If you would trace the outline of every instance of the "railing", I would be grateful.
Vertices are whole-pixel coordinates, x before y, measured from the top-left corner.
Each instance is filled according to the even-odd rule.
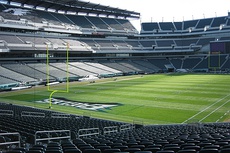
[[[78,137],[81,138],[79,137],[84,137],[96,135],[99,135],[99,128],[90,128],[86,129],[80,129],[78,132]]]
[[[35,134],[35,140],[34,144],[37,144],[37,142],[46,141],[50,142],[52,140],[61,140],[66,139],[70,140],[71,138],[71,134],[70,130],[55,130],[51,131],[37,131]]]
[[[0,142],[0,149],[1,147],[1,146],[5,146],[18,144],[18,147],[20,147],[21,141],[20,143],[21,138],[19,133],[18,132],[15,132],[11,133],[0,133],[0,135],[3,139],[3,141]],[[14,138],[17,138],[17,140],[6,141],[4,142],[4,137],[11,137],[12,136],[17,136]]]
[[[53,118],[71,118],[71,115],[70,114],[56,113],[52,113],[51,116]]]
[[[133,129],[133,125],[131,124],[123,124],[125,125],[121,125],[120,128],[120,132],[124,131],[131,130]]]
[[[45,117],[45,113],[35,112],[22,111],[21,113],[21,117],[40,117],[44,118]]]
[[[15,113],[11,110],[2,110],[1,108],[0,112],[0,116],[1,115],[13,116],[14,114]]]
[[[118,127],[116,126],[111,126],[109,127],[104,127],[103,130],[103,134],[113,133],[117,133],[118,131]]]

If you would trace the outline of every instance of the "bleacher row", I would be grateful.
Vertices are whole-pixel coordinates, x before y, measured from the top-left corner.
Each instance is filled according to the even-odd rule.
[[[118,33],[137,33],[136,29],[133,26],[127,19],[119,19],[102,17],[77,15],[49,12],[41,10],[28,8],[23,8],[15,6],[3,4],[0,4],[0,16],[2,16],[2,20],[0,20],[1,21],[5,24],[18,24],[22,26],[33,27],[42,27],[47,30],[52,30],[48,28],[53,28],[57,30],[62,30],[66,32],[70,29],[77,31],[78,31],[78,33],[86,31],[97,32],[112,32],[114,31]],[[16,21],[22,21],[20,22],[14,22]],[[21,13],[22,14],[17,14],[17,13]],[[26,22],[23,21],[26,20]]]
[[[70,51],[75,51],[103,53],[107,52],[112,53],[127,52],[127,51],[135,53],[135,51],[143,52],[147,51],[155,53],[160,52],[175,52],[193,52],[201,49],[201,48],[210,44],[210,42],[216,42],[218,37],[218,41],[222,41],[229,40],[229,36],[225,35],[221,36],[206,37],[181,38],[161,39],[130,39],[124,38],[120,39],[106,38],[69,38],[65,37],[61,38],[53,37],[44,37],[37,35],[22,35],[16,34],[14,35],[0,34],[0,49],[4,49],[14,51],[16,51],[20,49],[26,51],[31,51],[32,54],[35,51],[43,50],[43,51],[48,49],[52,51],[66,51],[67,49]]]
[[[210,56],[203,56],[205,57],[197,56],[193,56],[185,58],[156,58],[138,59],[120,60],[122,59],[107,60],[81,61],[69,61],[68,67],[69,77],[70,81],[76,81],[80,78],[85,76],[94,74],[103,77],[111,77],[124,75],[141,74],[147,74],[163,72],[167,72],[167,68],[166,65],[171,65],[174,70],[181,69],[185,69],[189,71],[194,71],[207,72],[211,69],[225,72],[229,72],[230,66],[230,59],[229,55],[214,55]],[[28,83],[38,81],[43,81],[47,79],[47,64],[44,62],[27,62],[11,63],[13,62],[4,63],[2,62],[0,66],[0,72],[1,70],[0,79],[0,84],[23,83]],[[48,67],[49,69],[49,79],[55,81],[62,81],[66,79],[67,75],[67,66],[65,62],[50,62]]]
[[[8,153],[113,153],[117,152],[126,153],[229,153],[230,149],[230,123],[194,123],[186,124],[164,125],[151,125],[147,126],[139,125],[133,125],[123,130],[112,130],[106,133],[102,131],[107,127],[120,127],[123,125],[130,125],[126,123],[104,120],[92,118],[88,116],[80,116],[64,114],[60,113],[60,116],[52,117],[53,113],[58,114],[58,112],[53,112],[49,110],[41,110],[36,108],[0,103],[0,111],[1,115],[0,122],[0,151]],[[86,132],[85,135],[80,135],[79,131],[82,129],[93,129],[99,128],[98,133],[94,133]],[[23,112],[30,112],[30,114],[24,115]],[[40,116],[35,114],[44,114],[44,116]],[[10,135],[16,133],[21,136],[15,135]],[[12,111],[12,115],[8,112],[6,111]],[[70,135],[68,131],[72,132]]]
[[[230,23],[229,16],[224,16],[222,17],[206,18],[204,19],[190,20],[179,22],[150,22],[142,23],[142,29],[141,33],[144,34],[146,34],[150,32],[165,34],[168,33],[179,33],[183,32],[184,33],[195,32],[199,32],[225,30],[229,29]]]
[[[211,42],[218,42],[227,41],[230,39],[228,35],[224,33],[228,32],[230,25],[229,17],[227,16],[196,20],[192,20],[180,22],[160,22],[142,23],[142,30],[140,36],[128,19],[113,18],[94,16],[73,15],[28,8],[24,8],[5,4],[0,4],[0,15],[1,17],[0,24],[4,32],[0,36],[0,49],[4,52],[9,52],[22,50],[28,52],[32,55],[35,54],[34,51],[45,51],[48,49],[54,52],[70,50],[72,52],[98,53],[102,54],[111,53],[147,53],[182,54],[193,54],[198,51],[207,52],[211,49],[209,46]],[[178,34],[171,37],[160,37],[166,34],[173,34]],[[199,35],[193,34],[188,38],[188,30],[189,28],[189,33],[198,32]],[[208,30],[216,33],[213,35],[206,35]],[[149,38],[146,39],[144,34],[151,34]],[[135,37],[131,40],[129,36]],[[19,15],[14,12],[22,13]],[[87,37],[82,37],[82,35],[86,35]],[[219,34],[223,32],[224,35]]]

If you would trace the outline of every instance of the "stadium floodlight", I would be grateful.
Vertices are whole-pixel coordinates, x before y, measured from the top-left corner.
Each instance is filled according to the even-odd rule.
[[[49,106],[50,110],[52,107],[52,98],[54,93],[59,92],[64,93],[68,93],[69,91],[69,65],[68,67],[69,61],[69,45],[67,42],[66,47],[66,89],[64,90],[55,89],[51,89],[51,87],[49,86],[56,84],[60,82],[50,82],[50,76],[49,61],[50,54],[49,53],[49,48],[48,43],[46,47],[47,47],[46,50],[47,52],[46,57],[47,61],[45,62],[47,62],[46,65],[47,75],[46,73],[47,79],[47,90],[51,92],[51,94],[49,96]]]

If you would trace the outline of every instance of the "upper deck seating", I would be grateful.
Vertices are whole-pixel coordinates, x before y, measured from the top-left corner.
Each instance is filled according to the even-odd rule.
[[[165,40],[161,39],[163,40],[156,40],[157,47],[172,47],[174,45],[175,47],[175,44],[173,40],[172,39],[170,40],[171,39]]]
[[[200,38],[197,43],[197,45],[208,45],[210,42],[215,40],[215,38]]]
[[[167,30],[165,31],[169,30],[172,31],[170,30],[175,30],[175,28],[172,22],[159,22],[160,28],[162,30]]]
[[[139,48],[141,44],[140,45],[139,41],[133,40],[125,40],[126,43],[131,46],[137,48]]]
[[[191,27],[196,27],[196,26],[198,22],[198,20],[191,20],[187,21],[184,21],[183,24],[183,29],[186,30]]]
[[[218,27],[222,24],[226,24],[227,18],[225,17],[215,17],[217,18],[213,18],[213,23],[212,21],[211,27]]]
[[[196,28],[200,29],[198,28],[204,28],[206,26],[210,26],[213,20],[213,18],[209,18],[207,19],[203,19],[199,21],[196,27]]]
[[[155,40],[140,40],[139,43],[144,47],[150,47],[153,48],[151,47],[156,46],[156,44]]]
[[[130,20],[124,19],[115,19],[124,27],[122,28],[127,29],[131,31],[136,30],[136,28],[128,21]]]
[[[182,30],[182,22],[173,22],[174,26],[175,24],[176,30]]]
[[[149,23],[143,23],[141,24],[142,26],[143,31],[151,31],[155,30],[160,29],[158,23],[155,22],[151,23],[153,22]]]
[[[174,40],[177,46],[185,46],[196,45],[198,40],[197,39],[189,38],[187,39],[176,39]]]
[[[106,32],[111,31],[116,32],[116,30],[118,30],[123,33],[128,32],[137,32],[134,26],[126,19],[119,19],[103,17],[93,16],[76,15],[70,14],[65,14],[54,12],[36,9],[26,8],[4,4],[0,4],[0,14],[4,19],[20,21],[21,20],[27,20],[31,25],[33,21],[38,26],[42,26],[45,28],[57,28],[66,29],[66,26],[71,26],[80,27],[80,30],[83,31],[87,30],[94,31],[99,31]],[[21,14],[17,15],[19,14],[16,13],[21,12]],[[21,10],[21,11],[17,11],[17,10]]]
[[[50,14],[54,17],[56,17],[54,18],[60,22],[67,24],[72,25],[75,23],[69,19],[66,15],[58,13],[55,13],[51,12]]]
[[[104,29],[108,30],[109,25],[107,24],[102,20],[100,19],[102,18],[97,17],[93,17],[87,16],[89,17],[85,17],[98,28],[100,29]]]
[[[228,29],[229,24],[229,20],[228,16],[221,16],[223,17],[218,17],[199,19],[191,20],[187,20],[180,22],[149,22],[143,23],[141,24],[142,28],[141,33],[146,34],[178,34],[195,33],[212,32],[217,32],[221,29]],[[223,25],[223,27],[222,28],[219,26]]]
[[[124,31],[124,27],[115,19],[111,18],[101,18],[104,22],[108,24],[109,26],[110,27],[115,30],[120,30]]]
[[[76,25],[77,25],[82,28],[87,28],[92,29],[92,28],[94,25],[84,16],[77,15],[79,16],[73,15],[65,15]]]

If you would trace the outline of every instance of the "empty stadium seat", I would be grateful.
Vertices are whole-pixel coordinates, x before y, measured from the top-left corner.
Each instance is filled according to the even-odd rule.
[[[220,153],[230,153],[230,148],[222,148],[220,151]]]
[[[176,153],[174,151],[168,150],[164,150],[162,151],[158,151],[155,153]]]
[[[121,152],[121,150],[119,149],[106,149],[105,148],[104,153],[108,153]]]
[[[187,149],[183,150],[180,150],[176,153],[196,153],[197,151],[193,149]]]
[[[101,153],[101,150],[99,149],[86,149],[82,152],[85,153]]]
[[[5,153],[26,153],[20,150],[11,150],[13,151],[8,151]]]
[[[202,149],[198,152],[201,153],[219,153],[218,149],[212,148],[208,149]]]
[[[145,151],[151,151],[153,153],[157,153],[155,152],[162,150],[158,147],[151,147],[153,148],[149,147],[151,148],[148,147],[143,150]]]
[[[152,153],[152,151],[135,151],[137,152],[133,152],[136,153]]]

